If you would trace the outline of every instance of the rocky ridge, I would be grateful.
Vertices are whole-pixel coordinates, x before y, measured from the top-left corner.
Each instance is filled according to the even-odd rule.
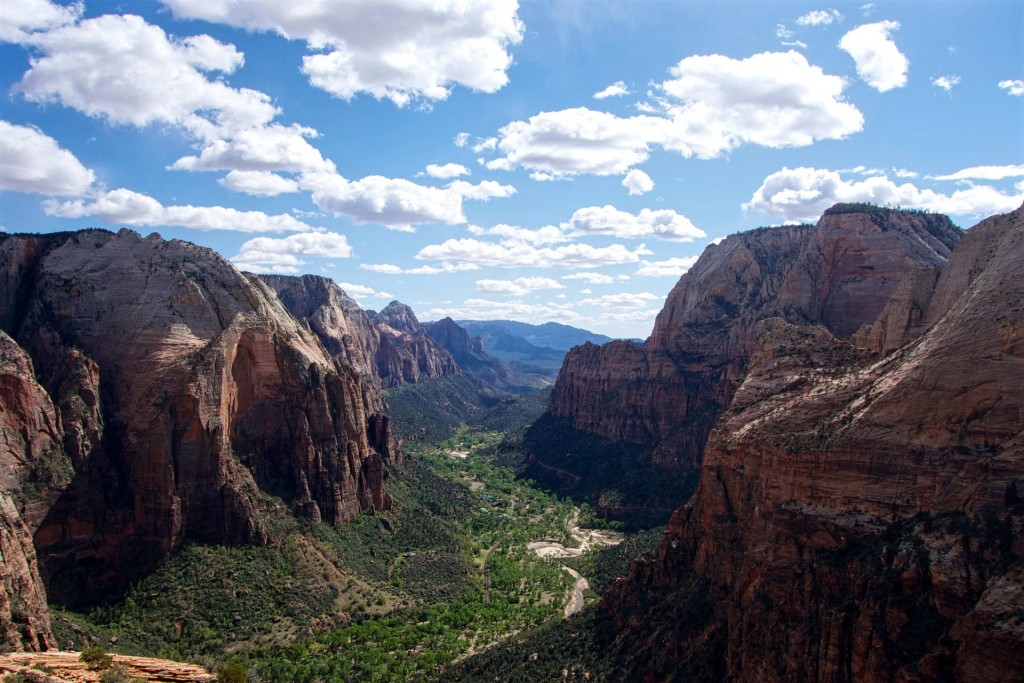
[[[708,435],[744,377],[747,362],[756,345],[755,329],[760,320],[776,316],[797,324],[822,324],[833,334],[846,338],[876,319],[908,272],[944,264],[961,233],[945,216],[880,209],[858,205],[836,205],[814,225],[768,228],[732,235],[719,244],[711,245],[671,291],[646,344],[623,341],[577,347],[567,354],[549,403],[549,414],[577,430],[595,434],[613,442],[644,445],[655,465],[666,468],[699,467]]]
[[[656,555],[642,560],[606,594],[603,605],[619,629],[616,651],[650,680],[821,681],[1016,681],[1024,677],[1024,499],[1024,260],[1024,207],[1011,214],[987,219],[966,233],[943,268],[928,266],[907,275],[875,320],[846,342],[824,326],[795,325],[779,317],[758,322],[747,373],[709,439],[696,497],[674,514]]]
[[[383,488],[384,462],[397,458],[379,390],[363,381],[355,357],[334,357],[315,334],[289,314],[275,293],[259,278],[245,276],[210,250],[153,236],[91,230],[75,233],[0,236],[0,324],[3,355],[4,447],[0,459],[5,492],[4,546],[25,540],[9,513],[9,499],[32,537],[40,572],[50,594],[68,602],[94,599],[143,574],[187,539],[218,544],[273,543],[272,519],[296,513],[314,520],[343,524],[364,509],[388,509],[391,501]],[[13,639],[30,648],[31,638]]]

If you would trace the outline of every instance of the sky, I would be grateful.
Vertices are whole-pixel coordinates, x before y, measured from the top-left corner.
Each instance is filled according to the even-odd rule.
[[[1024,196],[1024,3],[1017,0],[911,0],[843,3],[646,0],[136,0],[131,2],[3,0],[0,23],[0,230],[45,233],[95,227],[187,240],[214,249],[244,271],[330,276],[367,309],[379,310],[394,298],[410,305],[421,320],[507,318],[536,323],[555,321],[618,337],[646,338],[667,294],[708,244],[740,230],[814,220],[836,201],[860,201],[947,213],[961,228],[1020,206]]]

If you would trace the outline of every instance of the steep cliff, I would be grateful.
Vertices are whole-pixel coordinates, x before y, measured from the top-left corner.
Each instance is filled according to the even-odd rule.
[[[33,532],[41,570],[51,595],[66,601],[89,600],[144,573],[186,539],[223,544],[271,542],[268,520],[286,512],[275,502],[279,497],[295,513],[335,523],[351,520],[360,510],[391,505],[383,487],[383,461],[394,456],[379,392],[362,381],[355,359],[332,358],[316,335],[290,315],[272,290],[256,277],[248,278],[214,253],[186,242],[93,230],[78,233],[0,236],[0,292],[15,293],[0,300],[0,324],[32,357],[36,375],[59,413],[59,440],[74,469],[70,481],[52,501],[28,500],[21,511]]]
[[[710,436],[696,496],[673,516],[656,556],[636,562],[630,576],[606,594],[604,607],[620,629],[616,647],[637,673],[653,680],[820,681],[1017,681],[1024,677],[1024,499],[1024,208],[980,223],[965,235],[944,267],[910,274],[860,341],[873,341],[866,349],[844,342],[823,326],[797,326],[778,318],[760,322],[746,377]]]
[[[654,465],[671,468],[699,466],[711,428],[741,382],[755,344],[756,322],[776,315],[796,324],[821,324],[838,337],[848,337],[876,319],[906,274],[919,268],[942,266],[961,233],[945,216],[882,209],[858,205],[836,205],[813,226],[766,228],[733,235],[707,249],[671,292],[646,344],[619,341],[600,346],[584,345],[567,354],[549,403],[549,413],[573,428],[601,436],[613,442],[639,444],[649,451]]]
[[[309,325],[333,356],[345,363],[357,368],[364,377],[385,388],[459,373],[459,366],[446,350],[433,342],[408,306],[394,300],[379,313],[365,311],[330,279],[309,275],[298,277],[261,274],[261,279],[271,287],[292,314]]]

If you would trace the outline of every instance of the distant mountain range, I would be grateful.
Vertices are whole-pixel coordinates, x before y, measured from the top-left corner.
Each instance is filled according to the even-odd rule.
[[[566,353],[573,347],[587,342],[601,344],[612,341],[610,337],[567,325],[551,322],[538,325],[508,320],[461,320],[455,322],[472,336],[481,338],[485,347],[490,354],[502,360],[527,363],[557,372]]]

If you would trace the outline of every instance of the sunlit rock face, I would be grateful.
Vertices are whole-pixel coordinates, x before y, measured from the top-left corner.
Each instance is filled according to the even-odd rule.
[[[758,323],[746,375],[710,435],[696,497],[675,513],[656,555],[641,560],[605,597],[604,607],[620,629],[619,651],[653,680],[820,681],[1014,681],[1024,679],[1024,496],[1024,211],[985,220],[967,232],[944,266],[927,265],[907,275],[872,322],[847,342],[826,326],[794,325],[781,316]]]
[[[212,251],[187,243],[133,233],[91,230],[75,233],[0,236],[0,327],[31,357],[36,377],[53,405],[50,439],[68,463],[67,481],[40,489],[40,494],[21,503],[20,513],[32,533],[42,575],[52,596],[71,602],[86,601],[120,587],[152,568],[185,539],[224,544],[272,542],[267,521],[275,515],[293,513],[334,523],[347,522],[363,510],[391,506],[383,487],[384,461],[395,455],[377,386],[363,381],[357,358],[332,355],[309,327],[292,316],[272,289],[259,278],[243,274]]]

